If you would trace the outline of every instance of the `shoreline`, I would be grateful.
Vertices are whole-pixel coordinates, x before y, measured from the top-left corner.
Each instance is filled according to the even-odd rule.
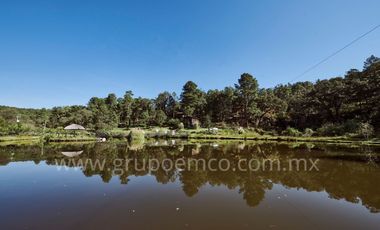
[[[145,139],[149,140],[154,139],[160,140],[161,139],[174,139],[207,141],[208,140],[218,140],[222,141],[225,140],[248,141],[256,141],[287,142],[291,143],[298,142],[324,143],[337,144],[350,144],[376,146],[380,146],[380,140],[376,138],[374,139],[368,140],[357,138],[352,138],[340,136],[334,137],[302,137],[282,136],[260,135],[253,136],[245,135],[228,135],[189,133],[186,135],[173,135],[151,136],[146,135]],[[21,143],[34,143],[42,141],[42,136],[4,136],[0,138],[0,145],[14,144]],[[99,139],[95,137],[87,137],[67,138],[69,137],[62,138],[56,137],[43,141],[45,142],[57,143],[72,142],[95,142]],[[127,138],[113,137],[112,136],[106,141],[119,140],[127,140]]]

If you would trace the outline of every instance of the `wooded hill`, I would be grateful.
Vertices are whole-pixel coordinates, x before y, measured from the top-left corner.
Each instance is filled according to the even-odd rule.
[[[43,127],[45,123],[50,128],[63,127],[72,123],[80,124],[88,128],[97,130],[110,129],[117,127],[146,126],[169,126],[178,129],[187,118],[197,122],[191,125],[207,127],[213,126],[228,127],[236,127],[240,126],[273,131],[279,133],[292,127],[294,132],[308,130],[318,130],[319,135],[339,135],[356,132],[360,127],[380,132],[380,59],[372,55],[365,62],[362,70],[352,69],[348,71],[344,77],[336,77],[325,80],[298,82],[293,84],[279,85],[273,88],[260,88],[256,79],[251,75],[247,73],[242,74],[235,85],[226,87],[221,90],[213,90],[203,91],[192,81],[186,82],[179,97],[174,93],[162,92],[154,99],[134,97],[132,91],[127,91],[122,98],[111,93],[105,98],[92,97],[86,106],[77,106],[55,107],[51,109],[22,109],[10,107],[0,106],[0,134],[5,135],[10,133],[21,132],[25,129],[34,129]],[[21,123],[16,124],[17,115]]]

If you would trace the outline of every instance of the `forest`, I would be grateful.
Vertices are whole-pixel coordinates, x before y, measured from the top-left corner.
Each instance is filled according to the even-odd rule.
[[[312,82],[308,81],[277,85],[272,88],[260,88],[257,79],[248,73],[242,73],[234,86],[228,86],[223,89],[215,89],[204,91],[191,81],[186,82],[180,94],[165,91],[161,93],[154,99],[135,97],[132,91],[126,91],[122,98],[112,93],[104,98],[92,97],[86,106],[80,105],[57,107],[49,109],[24,109],[4,106],[0,106],[0,135],[15,135],[33,130],[39,130],[45,128],[61,128],[73,123],[82,125],[88,129],[95,130],[107,130],[118,128],[163,126],[175,129],[208,127],[232,128],[241,127],[267,131],[277,134],[284,134],[296,136],[302,133],[306,133],[310,135],[333,136],[362,132],[366,135],[378,135],[380,131],[380,59],[372,55],[366,59],[362,70],[352,69],[347,71],[344,77],[336,77]]]

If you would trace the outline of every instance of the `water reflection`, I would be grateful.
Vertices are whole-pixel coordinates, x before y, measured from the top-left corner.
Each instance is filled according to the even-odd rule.
[[[9,146],[0,148],[0,165],[6,165],[10,162],[23,161],[33,161],[37,164],[44,160],[48,165],[57,165],[57,159],[73,158],[84,161],[89,160],[103,160],[105,164],[104,171],[85,166],[80,169],[88,177],[99,175],[106,184],[113,178],[117,177],[121,184],[127,185],[131,176],[138,176],[153,175],[158,183],[163,184],[171,183],[177,180],[181,183],[183,192],[189,197],[196,196],[202,187],[208,184],[212,186],[224,186],[231,190],[236,189],[245,201],[247,205],[253,207],[258,205],[264,198],[266,192],[272,189],[275,184],[280,184],[288,188],[303,189],[307,191],[324,191],[328,193],[331,199],[342,199],[354,203],[360,203],[371,212],[380,212],[380,188],[377,184],[380,178],[379,161],[379,148],[337,146],[316,144],[292,144],[248,142],[218,143],[190,143],[170,140],[166,141],[156,141],[148,143],[129,143],[125,142],[57,145],[43,146],[45,154],[41,154],[41,146]],[[114,159],[132,159],[138,164],[147,159],[157,159],[161,161],[165,159],[191,158],[202,159],[221,158],[226,158],[233,164],[229,171],[197,170],[163,170],[152,171],[130,168],[121,168],[124,172],[118,175],[112,174],[115,168]],[[319,158],[319,171],[246,171],[236,170],[239,159],[266,158],[277,158],[281,160],[300,158]],[[76,167],[67,160],[66,167]]]
[[[78,156],[83,153],[83,149],[82,151],[68,151],[60,152],[65,156],[70,157],[74,157]]]

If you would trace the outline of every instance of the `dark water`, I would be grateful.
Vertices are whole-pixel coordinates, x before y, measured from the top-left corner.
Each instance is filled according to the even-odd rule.
[[[61,145],[28,145],[0,146],[0,229],[66,229],[70,228],[95,229],[324,229],[380,229],[380,150],[376,148],[309,144],[251,143],[210,143],[194,144],[171,141],[162,141],[145,144],[132,144],[123,142]],[[181,159],[216,160],[209,165],[214,167],[197,169],[190,163],[183,168],[153,168],[135,167],[150,159],[154,159],[161,163]],[[242,170],[239,161],[259,162],[268,159],[278,163],[281,167]],[[288,162],[293,159],[304,159],[305,166],[292,171]],[[230,165],[229,169],[215,167],[218,159],[226,159]],[[103,163],[102,168],[86,164],[95,161]],[[127,158],[132,162],[127,168],[124,163]],[[310,162],[317,164],[318,171]]]

